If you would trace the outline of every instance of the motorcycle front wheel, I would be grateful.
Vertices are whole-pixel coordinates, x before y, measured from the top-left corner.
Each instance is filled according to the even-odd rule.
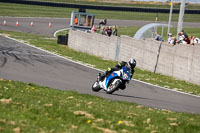
[[[92,86],[92,90],[96,92],[100,91],[101,89],[99,84],[96,80]]]
[[[110,83],[107,90],[106,91],[107,94],[111,94],[116,91],[119,87],[121,83],[118,79],[117,81],[113,83],[113,82]]]

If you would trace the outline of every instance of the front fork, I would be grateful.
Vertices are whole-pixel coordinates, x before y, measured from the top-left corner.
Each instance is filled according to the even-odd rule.
[[[119,79],[114,79],[114,81],[108,85],[109,86],[105,89],[108,90],[110,86],[111,88],[112,86],[111,90],[112,89],[116,86],[116,82],[119,81],[120,81],[120,84],[123,82]]]

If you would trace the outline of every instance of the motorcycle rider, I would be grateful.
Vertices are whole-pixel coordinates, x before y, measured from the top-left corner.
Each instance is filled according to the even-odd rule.
[[[107,70],[103,73],[99,73],[98,77],[99,77],[98,81],[100,81],[104,79],[104,77],[108,76],[110,74],[114,71],[120,70],[122,67],[127,67],[131,69],[131,79],[133,75],[135,70],[134,69],[136,65],[136,60],[132,58],[130,58],[128,62],[128,63],[124,61],[123,61],[120,63],[119,63],[112,68],[108,68],[108,70]]]

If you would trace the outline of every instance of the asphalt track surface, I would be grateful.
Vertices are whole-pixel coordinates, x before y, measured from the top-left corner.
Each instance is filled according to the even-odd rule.
[[[68,18],[36,18],[28,17],[30,18],[22,17],[1,17],[0,15],[0,29],[4,30],[8,30],[22,32],[38,34],[52,36],[54,32],[55,32],[60,29],[70,28],[70,19]],[[145,21],[127,20],[108,20],[106,27],[107,26],[111,26],[115,25],[120,26],[143,26],[150,23],[155,23],[151,21]],[[183,27],[199,27],[200,23],[196,23],[184,22]],[[177,23],[176,22],[172,22],[172,26],[177,27]],[[95,25],[99,25],[97,24],[101,21],[99,20],[95,20]],[[2,26],[4,20],[6,20],[6,26]],[[17,28],[16,24],[17,20],[19,22],[19,26]],[[49,23],[53,24],[52,25],[51,28],[48,27]],[[30,23],[33,22],[33,27],[30,26]],[[160,22],[158,23],[163,23],[167,24],[164,22]]]
[[[17,81],[21,81],[29,83],[35,83],[39,85],[46,86],[58,89],[67,90],[74,90],[79,92],[98,96],[112,100],[115,100],[132,102],[150,107],[175,111],[181,112],[196,113],[200,114],[200,97],[184,94],[154,86],[144,83],[137,81],[131,81],[125,90],[120,90],[111,95],[105,93],[103,90],[99,92],[94,92],[91,90],[91,86],[96,78],[97,74],[100,71],[76,63],[55,55],[38,49],[5,37],[0,35],[0,78],[8,79]],[[47,28],[42,27],[37,30],[31,30],[30,33],[38,32],[45,35],[45,31],[43,29],[52,33],[48,35],[50,35],[57,30],[55,25],[55,30],[53,27],[49,28],[47,23]],[[24,28],[19,26],[14,28],[14,29],[21,28],[23,33],[24,32],[29,32],[27,27],[26,31]],[[8,28],[12,29],[8,23]],[[66,25],[60,25],[61,27]],[[26,22],[22,22],[22,24]]]

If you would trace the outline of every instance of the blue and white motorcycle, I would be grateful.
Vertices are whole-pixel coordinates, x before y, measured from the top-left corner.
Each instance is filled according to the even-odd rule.
[[[100,91],[101,89],[105,89],[103,90],[107,92],[105,93],[111,94],[117,90],[120,89],[124,90],[126,87],[126,83],[128,83],[131,79],[131,72],[130,68],[126,67],[121,67],[123,68],[117,71],[114,71],[109,75],[100,81],[98,79],[99,79],[99,75],[98,74],[97,81],[96,80],[92,86],[92,90],[96,92]]]

